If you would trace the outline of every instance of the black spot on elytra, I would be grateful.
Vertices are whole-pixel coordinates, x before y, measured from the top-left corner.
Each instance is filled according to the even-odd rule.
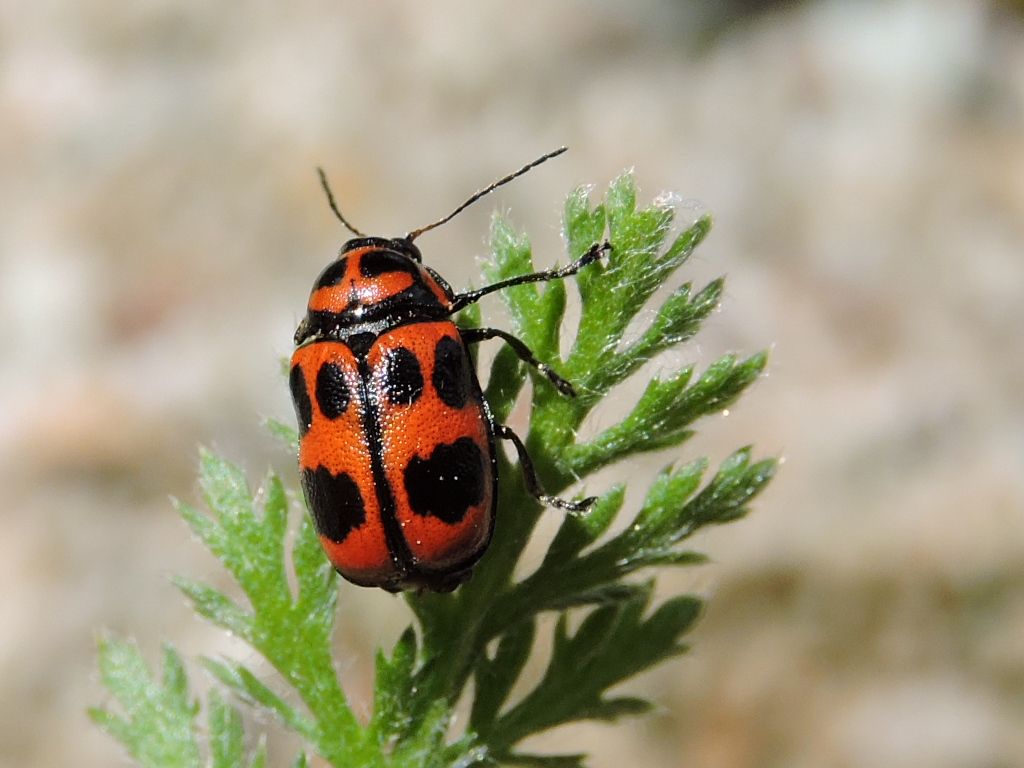
[[[482,451],[472,439],[463,436],[451,444],[438,445],[427,460],[415,456],[404,469],[404,481],[410,504],[415,513],[422,516],[434,516],[449,524],[454,524],[461,521],[471,507],[479,505],[483,500],[485,481],[485,469]]]
[[[304,436],[309,430],[312,424],[313,410],[304,374],[300,365],[294,365],[291,369],[289,377],[289,385],[297,417],[300,436]]]
[[[398,347],[388,353],[385,363],[384,380],[384,388],[390,403],[398,405],[410,405],[416,401],[422,393],[424,386],[424,381],[421,369],[415,354],[405,347]]]
[[[452,408],[461,409],[466,405],[470,395],[470,375],[469,362],[463,344],[451,337],[444,335],[436,345],[432,382],[442,402]]]
[[[354,480],[346,473],[334,475],[325,466],[320,466],[316,470],[304,469],[301,474],[301,482],[308,506],[312,514],[318,532],[332,541],[340,543],[345,540],[349,532],[357,528],[365,522],[366,514],[364,502],[358,487]]]
[[[331,362],[327,362],[320,366],[317,376],[315,394],[319,409],[327,419],[334,420],[344,414],[351,400],[351,394],[345,378],[344,370],[336,364]]]
[[[389,272],[405,272],[419,279],[420,275],[419,269],[409,258],[392,251],[378,250],[373,250],[362,255],[360,261],[360,273],[367,278],[373,278]]]
[[[347,258],[343,257],[333,262],[325,268],[318,278],[315,284],[315,289],[330,287],[339,284],[343,279],[347,270]]]

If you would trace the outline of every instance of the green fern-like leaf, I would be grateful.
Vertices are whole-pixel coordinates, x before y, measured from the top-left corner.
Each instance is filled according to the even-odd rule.
[[[204,764],[200,752],[197,719],[200,703],[190,698],[184,666],[177,652],[169,644],[164,647],[163,681],[158,681],[151,676],[137,648],[129,642],[105,637],[99,644],[100,669],[103,682],[126,714],[119,715],[107,708],[90,708],[89,714],[93,721],[121,742],[138,764],[150,768],[198,768]],[[214,690],[209,698],[209,722],[207,732],[209,744],[209,765],[215,768],[263,768],[266,753],[261,742],[248,756],[244,747],[241,715]]]
[[[775,472],[776,462],[743,448],[724,460],[713,474],[705,458],[670,463],[652,480],[638,509],[627,509],[625,486],[606,487],[586,514],[566,514],[540,563],[520,563],[525,544],[543,511],[526,490],[518,469],[501,456],[496,536],[470,581],[451,594],[406,594],[413,621],[391,649],[377,649],[373,709],[365,723],[354,715],[342,690],[331,646],[339,582],[321,550],[309,517],[295,509],[281,480],[272,474],[255,490],[239,468],[206,450],[199,457],[204,509],[179,503],[179,512],[200,541],[218,558],[244,594],[244,603],[209,585],[181,577],[174,581],[199,615],[244,640],[279,673],[283,684],[268,684],[259,673],[234,660],[203,658],[200,664],[218,685],[207,701],[205,754],[181,659],[167,647],[162,682],[152,679],[135,647],[107,638],[100,645],[101,676],[123,712],[94,708],[91,716],[144,766],[263,766],[265,759],[262,736],[247,754],[242,718],[220,693],[273,716],[281,726],[301,736],[308,750],[337,768],[464,768],[512,764],[550,768],[582,768],[584,754],[540,755],[520,752],[520,742],[536,733],[578,720],[611,720],[646,712],[649,702],[615,693],[616,685],[687,650],[683,638],[700,615],[701,601],[685,594],[652,604],[654,568],[700,564],[705,559],[686,545],[697,530],[741,518]],[[723,280],[698,288],[684,281],[656,307],[647,306],[710,231],[710,219],[701,218],[676,233],[676,210],[666,203],[640,208],[633,178],[626,174],[612,182],[604,200],[593,206],[583,188],[570,194],[565,209],[566,259],[575,259],[606,238],[612,246],[607,258],[583,269],[576,278],[581,313],[576,333],[567,343],[562,336],[569,286],[565,281],[521,285],[502,292],[513,330],[542,361],[574,383],[579,396],[567,398],[505,348],[498,350],[487,378],[486,397],[498,421],[506,419],[531,376],[532,390],[527,446],[548,493],[561,493],[600,468],[645,452],[673,450],[694,436],[697,422],[728,407],[757,379],[768,361],[763,353],[744,358],[728,354],[700,371],[690,363],[651,380],[618,421],[582,442],[578,436],[593,408],[654,357],[690,339],[722,299]],[[493,260],[485,278],[496,281],[535,271],[529,240],[498,216],[491,231]],[[556,615],[550,657],[539,679],[522,681],[546,614]],[[289,426],[269,421],[268,428],[294,453],[299,435]],[[452,711],[472,682],[469,722],[456,727]],[[458,316],[464,328],[480,324],[480,309],[470,306]],[[302,514],[292,541],[288,534],[292,514]],[[303,752],[293,765],[309,764]]]

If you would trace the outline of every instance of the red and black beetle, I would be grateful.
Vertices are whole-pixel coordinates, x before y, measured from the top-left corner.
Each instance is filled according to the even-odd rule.
[[[439,274],[424,264],[414,239],[445,222],[487,193],[561,152],[563,146],[476,193],[448,216],[399,238],[367,237],[350,225],[338,209],[322,170],[319,175],[333,212],[356,237],[343,244],[338,258],[318,276],[310,296],[307,313],[295,334],[296,349],[291,359],[290,388],[299,423],[299,465],[305,498],[327,556],[342,576],[357,585],[380,587],[392,592],[408,589],[450,591],[466,580],[489,544],[494,530],[497,492],[496,437],[515,445],[528,488],[541,501],[568,510],[582,510],[594,500],[571,502],[543,495],[522,442],[507,426],[495,422],[481,389],[466,345],[496,337],[505,340],[522,360],[538,369],[562,394],[573,396],[573,387],[533,355],[524,343],[504,331],[490,328],[460,329],[451,315],[487,294],[511,286],[566,277],[600,257],[610,246],[598,244],[566,267],[516,277],[473,291],[457,294]]]

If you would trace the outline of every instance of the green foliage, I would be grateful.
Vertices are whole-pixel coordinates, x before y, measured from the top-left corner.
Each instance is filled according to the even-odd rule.
[[[139,764],[148,768],[198,768],[203,764],[195,732],[199,703],[190,699],[185,671],[180,658],[173,648],[165,645],[163,683],[152,678],[137,648],[129,642],[108,638],[100,640],[99,655],[102,681],[128,714],[122,717],[100,708],[89,709],[89,715],[99,726],[121,741]],[[241,718],[237,710],[226,703],[216,690],[209,695],[208,717],[209,763],[213,768],[264,768],[265,755],[262,743],[246,759]]]
[[[244,603],[204,584],[178,578],[175,582],[203,617],[246,641],[276,669],[290,690],[277,692],[249,668],[232,660],[204,658],[202,664],[219,684],[252,707],[268,712],[334,767],[460,767],[509,763],[566,768],[583,765],[584,755],[527,755],[516,748],[528,736],[575,720],[608,720],[648,710],[647,701],[614,694],[616,685],[686,649],[681,639],[700,615],[700,600],[682,595],[652,607],[653,581],[632,577],[643,568],[699,564],[704,558],[683,545],[699,528],[740,518],[775,471],[774,459],[754,460],[748,447],[727,458],[709,479],[705,458],[667,467],[654,479],[637,511],[621,521],[627,490],[621,485],[607,489],[586,514],[566,515],[540,564],[518,580],[512,576],[542,509],[525,491],[519,472],[502,457],[497,535],[471,580],[453,594],[405,594],[415,620],[389,652],[377,650],[373,712],[365,723],[356,718],[341,687],[330,648],[339,581],[321,551],[307,514],[288,546],[289,496],[274,474],[254,494],[240,469],[205,450],[201,455],[201,484],[207,513],[180,503],[181,516],[239,584]],[[579,396],[566,399],[505,347],[495,355],[486,395],[498,420],[504,420],[532,374],[532,407],[527,445],[548,492],[557,493],[598,469],[638,453],[675,447],[693,435],[694,421],[728,406],[759,376],[767,361],[763,352],[742,360],[727,354],[698,375],[692,365],[652,381],[619,421],[581,443],[576,437],[596,405],[653,357],[691,338],[719,301],[724,283],[719,279],[698,290],[684,282],[653,309],[646,306],[710,230],[704,217],[670,240],[676,211],[667,204],[638,209],[633,178],[627,174],[613,182],[604,202],[592,208],[585,190],[576,190],[565,205],[565,233],[572,260],[607,236],[613,251],[577,275],[580,317],[577,333],[564,360],[559,352],[568,292],[563,282],[521,285],[502,292],[516,333],[542,359],[575,384]],[[199,766],[198,703],[189,700],[183,667],[174,650],[166,649],[164,683],[153,682],[134,646],[106,639],[100,643],[101,676],[127,715],[99,709],[90,714],[144,766]],[[262,746],[246,757],[240,715],[214,690],[208,700],[208,766],[262,766]],[[534,270],[529,243],[499,217],[491,228],[494,259],[486,277],[494,282]],[[556,613],[550,661],[540,678],[514,699],[512,693],[538,641],[540,615]],[[461,735],[452,736],[452,709],[473,682],[469,721]],[[293,448],[298,443],[294,430],[274,421],[269,428]],[[638,315],[648,321],[634,339],[626,336]],[[470,309],[460,321],[476,324],[480,315]]]

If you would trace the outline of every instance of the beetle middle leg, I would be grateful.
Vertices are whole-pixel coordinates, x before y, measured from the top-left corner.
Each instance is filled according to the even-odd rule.
[[[521,360],[537,369],[543,375],[556,387],[561,394],[568,397],[576,397],[576,391],[570,382],[560,376],[549,366],[538,359],[524,342],[508,332],[493,328],[459,329],[464,342],[468,344],[475,343],[497,337],[505,341]]]

